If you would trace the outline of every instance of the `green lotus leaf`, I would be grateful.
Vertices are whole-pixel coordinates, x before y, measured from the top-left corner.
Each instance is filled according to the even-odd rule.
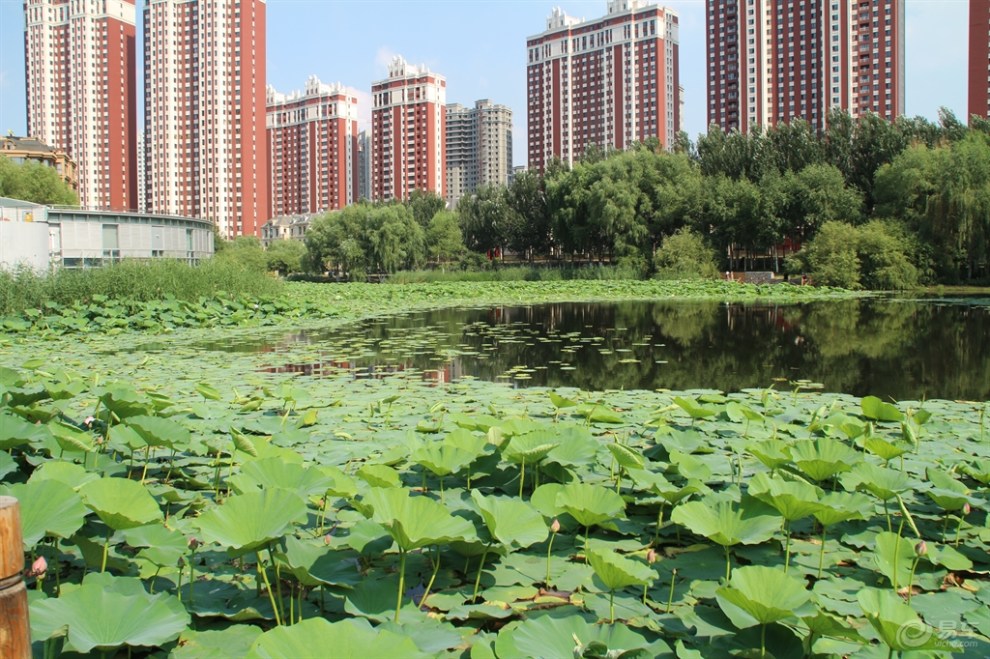
[[[70,538],[83,524],[88,511],[78,493],[67,485],[55,480],[32,480],[24,484],[16,484],[0,488],[0,493],[15,497],[19,500],[21,527],[25,551],[31,551],[44,537]]]
[[[908,452],[913,448],[911,444],[902,441],[898,442],[889,442],[878,436],[869,436],[862,440],[862,447],[886,462],[896,458]]]
[[[984,485],[990,485],[990,459],[973,459],[970,463],[962,465],[961,471]]]
[[[190,433],[188,429],[173,419],[154,416],[139,415],[126,418],[124,423],[136,432],[148,446],[156,447],[163,446],[173,450],[188,446],[190,439]]]
[[[791,461],[791,454],[787,444],[778,440],[763,440],[765,441],[751,442],[746,445],[746,450],[749,452],[768,468],[772,470],[775,470]]]
[[[616,443],[608,443],[607,448],[619,466],[624,469],[643,469],[647,461],[645,457],[639,452],[627,446]]]
[[[581,526],[588,527],[623,516],[625,508],[625,501],[613,491],[600,485],[573,482],[566,485],[557,492],[555,503],[556,508],[571,515]]]
[[[124,530],[162,520],[162,513],[158,505],[146,488],[139,483],[125,478],[101,478],[86,483],[78,489],[85,505],[96,513],[105,524],[114,530]]]
[[[383,488],[384,487],[399,488],[402,484],[400,474],[393,468],[387,465],[381,464],[366,464],[357,471],[357,476],[373,487]]]
[[[221,505],[208,510],[195,521],[204,541],[217,543],[226,548],[228,553],[235,557],[260,548],[283,536],[296,524],[306,518],[306,504],[300,496],[287,490],[277,488],[232,496]]]
[[[548,453],[558,446],[561,441],[552,430],[539,430],[520,435],[513,436],[505,446],[502,452],[503,457],[510,462],[517,464],[523,463],[534,464],[544,459]]]
[[[353,498],[357,493],[359,488],[358,483],[354,478],[335,467],[321,467],[319,468],[328,479],[327,491],[333,496],[345,498]]]
[[[480,455],[444,442],[436,442],[427,444],[416,450],[410,457],[411,462],[425,467],[438,477],[444,477],[457,472],[471,464]]]
[[[575,401],[562,396],[553,391],[549,391],[548,395],[554,407],[558,410],[576,406],[578,403]]]
[[[739,544],[758,544],[771,538],[781,525],[781,519],[766,505],[749,499],[743,505],[723,498],[707,497],[702,499],[680,504],[673,511],[671,519],[697,535],[705,537],[722,546],[727,547]]]
[[[413,659],[430,656],[420,650],[412,639],[389,630],[373,628],[365,619],[349,619],[331,623],[322,618],[312,618],[288,627],[278,627],[264,633],[254,642],[247,657],[254,659],[299,659],[305,657],[332,656],[336,659],[366,659],[370,657],[399,657]]]
[[[802,481],[787,481],[777,475],[772,477],[765,473],[758,473],[750,482],[748,491],[751,495],[776,509],[785,520],[794,521],[814,514],[820,506],[820,499],[824,493],[821,489]]]
[[[260,628],[250,625],[234,625],[220,631],[187,631],[180,636],[178,645],[169,655],[169,659],[226,659],[237,656],[245,656],[253,644],[264,631]]]
[[[356,555],[328,548],[321,537],[315,542],[308,542],[289,535],[285,541],[285,552],[279,552],[279,557],[289,568],[300,583],[310,587],[325,585],[349,588],[354,586],[362,577],[355,559]]]
[[[819,523],[826,527],[835,524],[854,519],[864,519],[871,514],[874,507],[872,500],[862,494],[842,492],[826,492],[819,502],[819,507],[813,514]]]
[[[463,428],[458,428],[447,434],[442,441],[443,444],[449,445],[464,450],[479,457],[485,453],[489,445],[486,438]]]
[[[959,511],[968,503],[977,503],[969,497],[970,489],[947,473],[934,467],[927,467],[926,472],[927,477],[933,488],[926,491],[927,496],[943,509],[949,511]]]
[[[810,478],[819,482],[851,469],[855,465],[862,462],[862,455],[853,449],[839,441],[826,437],[821,437],[814,440],[801,440],[791,445],[791,453],[793,462],[799,470]]]
[[[259,489],[280,488],[292,491],[304,496],[326,493],[332,482],[320,469],[314,467],[306,468],[299,464],[286,461],[280,458],[270,457],[246,462],[238,473],[229,480],[232,488],[240,494]]]
[[[874,396],[866,396],[861,401],[861,407],[864,417],[872,420],[886,422],[899,422],[903,420],[904,416],[902,412],[894,405],[882,401],[878,398]]]
[[[606,651],[593,656],[610,657],[653,657],[670,654],[670,648],[662,641],[651,642],[637,632],[621,624],[605,625],[594,624],[579,616],[571,615],[560,617],[545,615],[525,620],[519,623],[510,623],[501,629],[495,643],[495,652],[498,657],[532,657],[561,658],[582,657],[586,649],[593,644],[601,644]]]
[[[80,465],[65,461],[48,461],[39,466],[31,475],[30,482],[45,480],[56,480],[77,490],[86,483],[98,479],[99,475],[88,471]]]
[[[692,400],[681,397],[675,397],[673,401],[676,405],[689,414],[690,417],[695,420],[715,416],[718,411],[698,405],[697,400]]]
[[[471,497],[478,509],[492,538],[503,546],[526,547],[546,539],[550,532],[543,516],[527,503],[517,499],[482,495],[476,490],[472,490]]]
[[[961,650],[958,646],[939,637],[934,629],[924,623],[913,609],[891,590],[882,590],[871,588],[866,588],[859,591],[857,599],[866,618],[876,631],[885,645],[896,652],[938,650],[951,652]]]
[[[868,463],[863,462],[858,464],[848,473],[843,476],[842,483],[845,488],[851,490],[866,490],[883,501],[891,499],[911,488],[912,480],[902,472]]]
[[[94,436],[90,433],[82,431],[73,426],[61,421],[54,421],[48,424],[48,428],[58,444],[63,451],[70,451],[89,452],[93,450],[94,446]]]
[[[137,580],[115,578],[107,574],[87,574],[79,587],[68,591],[59,597],[36,601],[30,606],[33,634],[39,630],[52,630],[57,635],[67,635],[65,650],[87,653],[94,649],[103,652],[124,646],[137,647],[156,647],[176,639],[188,626],[190,617],[176,597],[165,594],[149,595]],[[34,640],[42,641],[49,637],[34,636]]]
[[[32,424],[21,417],[6,410],[0,410],[0,450],[8,450],[26,445],[40,439],[39,433],[43,432],[43,427]]]
[[[596,575],[610,592],[630,586],[651,584],[658,574],[644,562],[625,557],[602,544],[595,543],[589,548],[588,559]]]
[[[764,625],[796,617],[796,611],[810,600],[811,594],[806,588],[805,583],[788,575],[783,569],[760,566],[747,566],[735,569],[727,584],[716,590],[716,599],[720,607],[737,628],[743,629],[759,624]]]
[[[912,565],[917,556],[915,552],[914,543],[909,540],[891,532],[881,532],[876,537],[873,558],[878,569],[897,588],[907,587],[910,579]]]
[[[361,512],[374,521],[382,525],[402,550],[407,551],[435,544],[442,544],[457,541],[468,541],[476,537],[475,529],[468,520],[453,516],[442,504],[423,496],[411,496],[407,489],[371,487],[365,492],[360,501],[355,504]]]

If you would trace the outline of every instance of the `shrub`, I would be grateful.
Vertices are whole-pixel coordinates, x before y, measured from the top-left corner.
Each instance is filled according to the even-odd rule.
[[[705,242],[702,236],[688,228],[683,228],[665,238],[654,256],[654,265],[657,279],[710,279],[719,278],[720,273],[716,264],[716,254]]]
[[[888,221],[874,220],[858,228],[842,222],[825,222],[818,233],[796,257],[799,267],[809,274],[816,284],[834,286],[851,289],[893,290],[915,288],[919,283],[919,271],[911,261],[910,255],[919,251],[911,234],[900,224]]]

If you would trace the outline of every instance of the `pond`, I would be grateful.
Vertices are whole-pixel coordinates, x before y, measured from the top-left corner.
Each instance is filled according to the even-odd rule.
[[[797,304],[730,304],[710,302],[643,301],[610,303],[574,303],[439,310],[379,318],[333,329],[300,331],[260,340],[201,344],[200,349],[264,353],[265,370],[320,376],[349,371],[359,378],[421,371],[424,378],[446,383],[469,377],[524,386],[577,387],[587,390],[622,389],[716,389],[727,391],[774,386],[782,391],[799,387],[901,400],[921,400],[929,398],[987,400],[990,393],[990,299],[880,299],[874,298]],[[305,357],[298,358],[299,346],[306,346]]]

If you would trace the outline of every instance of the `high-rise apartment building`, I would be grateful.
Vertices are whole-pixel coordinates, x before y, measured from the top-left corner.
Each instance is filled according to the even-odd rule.
[[[968,117],[977,116],[985,118],[990,117],[990,0],[969,0],[969,62],[968,85]]]
[[[756,126],[770,126],[796,118],[804,119],[817,129],[823,129],[830,109],[843,109],[855,117],[870,111],[890,120],[904,113],[904,0],[707,0],[707,26],[708,122],[727,130],[736,129],[746,131]]]
[[[257,235],[268,216],[268,168],[266,138],[266,6],[264,0],[144,0],[145,131],[148,208],[150,212],[202,217],[215,221],[222,236]]]
[[[302,93],[280,94],[269,86],[267,92],[267,121],[268,159],[270,166],[269,217],[337,210],[358,200],[358,100],[355,94],[339,84],[327,86],[311,75]]]
[[[394,57],[390,65],[387,79],[372,83],[373,98],[371,151],[372,159],[371,194],[374,201],[386,201],[394,199],[407,199],[413,190],[430,191],[444,197],[445,171],[445,124],[446,78],[421,67],[409,65],[402,57]]]
[[[131,0],[24,0],[27,126],[29,135],[67,153],[78,165],[80,203],[85,207],[118,210],[137,209],[135,3]]]
[[[512,111],[507,107],[485,99],[476,101],[474,108],[468,108],[459,104],[446,105],[446,198],[450,207],[455,207],[461,198],[474,192],[480,187],[491,185],[507,185],[512,173]]]
[[[589,147],[620,150],[656,136],[666,148],[673,144],[680,125],[678,19],[676,12],[638,0],[608,0],[606,17],[588,21],[572,18],[557,8],[549,15],[545,32],[527,38],[528,160],[530,168],[542,170],[553,157],[571,165]]]
[[[359,170],[358,183],[358,192],[359,200],[371,200],[371,142],[368,130],[362,130],[358,136],[358,166]]]

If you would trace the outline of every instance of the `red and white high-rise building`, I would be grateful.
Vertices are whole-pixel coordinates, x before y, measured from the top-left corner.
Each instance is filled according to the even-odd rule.
[[[80,203],[87,208],[130,210],[137,209],[135,3],[131,0],[24,0],[27,126],[29,135],[67,153],[78,165]]]
[[[968,117],[977,116],[990,119],[990,0],[970,0],[969,7],[969,61],[968,84]]]
[[[144,0],[145,131],[148,211],[206,218],[216,223],[222,236],[258,235],[268,216],[269,172],[266,141],[266,6],[264,0]]]
[[[359,167],[358,148],[358,97],[339,84],[327,86],[311,75],[303,93],[281,94],[268,86],[267,99],[267,133],[270,170],[269,217],[337,210],[358,200]]]
[[[570,17],[558,8],[550,14],[545,32],[527,38],[527,98],[529,167],[541,170],[555,157],[570,165],[589,147],[620,150],[653,137],[669,148],[673,145],[680,125],[680,103],[678,17],[672,10],[636,0],[609,0],[606,17],[588,21]]]
[[[707,0],[707,24],[708,122],[727,130],[772,126],[798,117],[823,130],[830,109],[843,109],[855,117],[871,111],[891,121],[903,113],[905,104],[904,79],[904,0]]]
[[[373,201],[405,200],[413,190],[431,191],[443,197],[446,172],[445,149],[445,121],[446,81],[444,77],[430,71],[426,68],[409,65],[402,57],[394,57],[390,65],[387,79],[372,84],[371,197]]]

